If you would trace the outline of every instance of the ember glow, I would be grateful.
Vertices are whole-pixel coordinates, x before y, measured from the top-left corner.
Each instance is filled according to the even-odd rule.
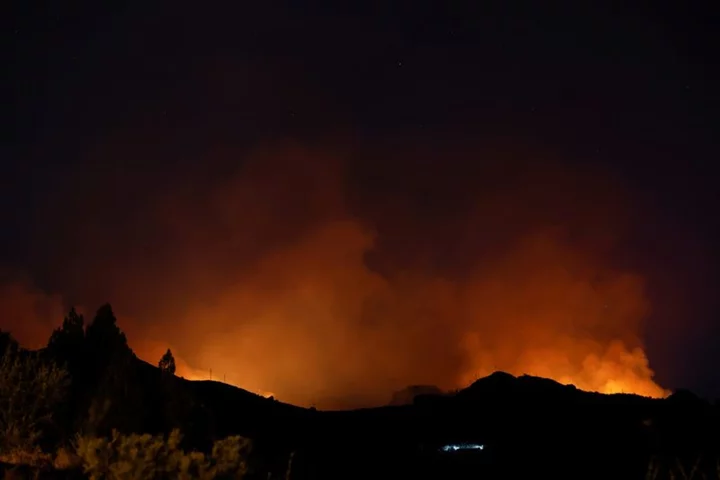
[[[482,171],[435,175],[416,166],[413,176],[401,175],[392,189],[378,185],[369,193],[360,193],[346,181],[342,156],[292,146],[247,153],[242,168],[220,181],[194,183],[199,176],[188,173],[150,196],[132,215],[116,216],[107,224],[90,207],[66,194],[48,213],[46,221],[63,218],[64,208],[74,213],[76,229],[57,228],[51,255],[56,270],[67,272],[51,298],[55,308],[37,309],[16,328],[21,341],[34,347],[46,339],[66,303],[111,302],[136,354],[154,365],[168,347],[175,353],[178,375],[194,380],[216,380],[292,403],[324,409],[387,404],[392,393],[408,385],[434,385],[447,390],[460,388],[494,371],[544,376],[588,390],[663,396],[666,390],[657,385],[643,347],[643,333],[653,312],[643,273],[619,266],[613,255],[622,245],[635,206],[617,181],[602,172],[575,171],[563,166],[522,162],[511,168],[491,161]],[[37,302],[37,288],[12,283],[14,291],[0,299],[4,312]],[[427,212],[414,204],[428,197],[439,197],[446,205]],[[97,182],[112,200],[115,182]],[[143,232],[135,236],[113,236],[112,231]],[[414,201],[409,191],[424,192]]]

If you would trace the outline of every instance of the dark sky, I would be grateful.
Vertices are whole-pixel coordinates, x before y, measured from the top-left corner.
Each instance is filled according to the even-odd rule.
[[[587,351],[606,352],[614,339],[645,350],[657,382],[665,388],[689,387],[706,395],[720,396],[717,249],[720,240],[716,165],[720,152],[720,64],[717,60],[720,8],[712,2],[631,7],[599,2],[537,2],[420,2],[240,2],[232,9],[183,1],[116,6],[101,2],[50,3],[16,2],[3,17],[9,20],[3,110],[6,117],[0,175],[0,269],[7,292],[1,321],[24,333],[26,343],[37,341],[56,305],[113,303],[132,340],[152,338],[155,346],[135,346],[142,357],[170,344],[193,369],[213,368],[220,353],[233,350],[220,337],[248,339],[242,354],[221,368],[240,372],[235,383],[280,392],[299,403],[349,397],[375,400],[402,383],[433,382],[450,386],[468,372],[503,368],[564,376],[536,359],[548,354],[588,371]],[[617,304],[626,309],[605,323],[603,311]],[[307,388],[286,378],[311,373]],[[247,364],[265,362],[274,366],[251,373]],[[34,310],[22,317],[20,303]]]

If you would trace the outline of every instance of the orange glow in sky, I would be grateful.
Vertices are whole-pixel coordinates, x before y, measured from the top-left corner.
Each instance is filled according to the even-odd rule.
[[[641,340],[651,311],[644,274],[614,267],[609,254],[621,241],[632,203],[612,176],[527,161],[512,169],[502,162],[488,168],[487,182],[481,174],[423,175],[425,192],[463,192],[443,214],[417,214],[407,195],[385,194],[355,202],[344,180],[342,164],[333,154],[295,147],[272,147],[250,154],[237,173],[205,186],[188,181],[160,191],[127,228],[156,239],[161,248],[149,254],[144,237],[135,248],[121,236],[104,235],[97,223],[79,221],[68,240],[74,259],[66,280],[68,289],[111,302],[136,354],[155,365],[169,346],[175,355],[178,375],[193,379],[216,379],[287,402],[329,408],[386,404],[393,392],[410,385],[434,385],[450,391],[495,371],[544,376],[588,390],[661,396],[667,393],[655,383]],[[28,282],[18,281],[0,289],[0,308],[15,313],[16,323],[7,325],[26,345],[41,346],[61,319],[63,297],[43,295]],[[398,178],[408,192],[421,175],[414,171]],[[447,268],[448,257],[457,263]]]

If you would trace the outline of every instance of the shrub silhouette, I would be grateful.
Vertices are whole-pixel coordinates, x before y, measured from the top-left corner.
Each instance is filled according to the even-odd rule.
[[[139,434],[123,435],[116,431],[108,438],[89,436],[78,436],[76,443],[76,452],[81,461],[83,471],[92,480],[150,480],[164,478],[173,478],[181,480],[199,479],[203,480],[222,479],[242,479],[247,472],[247,459],[251,446],[250,441],[239,436],[229,437],[215,442],[210,456],[195,451],[186,453],[179,448],[182,438],[180,431],[176,429],[166,438],[161,435]]]
[[[64,398],[70,380],[67,371],[53,363],[43,359],[36,352],[25,352],[9,348],[0,358],[0,452],[3,456],[15,455],[19,452],[36,452],[39,448],[38,442],[52,424],[53,415]]]

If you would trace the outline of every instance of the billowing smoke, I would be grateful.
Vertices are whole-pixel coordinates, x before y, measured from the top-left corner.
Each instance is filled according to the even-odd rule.
[[[18,279],[10,280],[4,279],[0,284],[0,328],[11,333],[26,348],[37,349],[45,346],[53,329],[61,322],[66,312],[61,295],[50,295],[35,287],[28,279]]]
[[[642,272],[629,270],[617,259],[639,208],[620,182],[607,173],[528,156],[518,158],[475,149],[461,162],[442,152],[403,153],[403,162],[380,162],[378,158],[401,155],[397,152],[375,153],[371,163],[333,151],[287,145],[223,155],[236,161],[170,172],[97,170],[80,175],[57,193],[57,201],[40,213],[36,272],[44,269],[47,287],[63,297],[42,297],[27,284],[7,283],[0,296],[3,320],[27,346],[40,346],[69,303],[94,306],[111,301],[137,355],[155,364],[168,346],[178,358],[179,374],[192,378],[214,377],[256,392],[271,392],[283,401],[333,408],[386,403],[393,392],[411,384],[457,388],[495,370],[546,376],[591,390],[662,395],[643,350],[642,333],[651,308]]]

